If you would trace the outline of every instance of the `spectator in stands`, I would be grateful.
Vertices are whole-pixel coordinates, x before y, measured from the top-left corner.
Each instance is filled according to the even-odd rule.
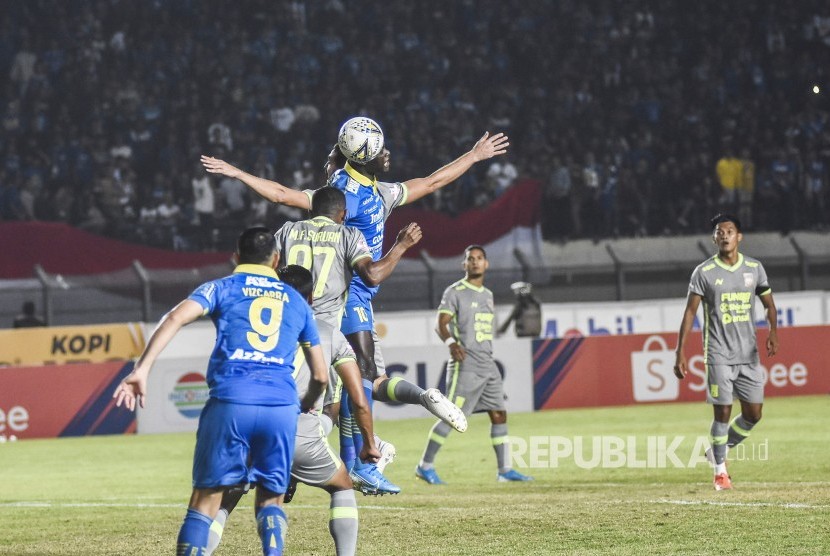
[[[743,165],[740,159],[735,156],[734,149],[727,144],[724,156],[718,160],[716,167],[716,171],[721,190],[721,194],[718,202],[725,212],[733,213],[737,213],[739,192],[742,188],[743,170]]]
[[[649,196],[637,166],[644,160],[649,177],[672,156],[683,169],[695,170],[700,151],[726,153],[727,147],[749,147],[757,173],[755,200],[771,193],[788,208],[769,221],[756,215],[757,224],[787,231],[795,226],[826,227],[827,214],[795,219],[816,197],[803,186],[812,149],[823,163],[830,157],[830,123],[823,89],[803,96],[802,87],[822,86],[819,69],[826,66],[827,15],[816,1],[769,5],[741,5],[705,0],[698,2],[624,3],[610,8],[604,0],[586,0],[574,11],[569,5],[505,0],[500,6],[471,10],[465,1],[419,12],[403,2],[364,14],[387,33],[371,37],[368,45],[353,37],[360,12],[336,4],[278,0],[275,9],[260,2],[243,6],[208,0],[198,3],[157,3],[145,11],[130,4],[88,3],[75,10],[62,3],[20,2],[9,13],[0,51],[0,74],[8,76],[6,87],[0,87],[0,167],[12,174],[23,169],[23,185],[34,171],[43,182],[33,206],[51,206],[56,191],[66,186],[71,196],[95,183],[111,157],[120,157],[119,169],[134,173],[133,185],[144,184],[159,172],[175,176],[177,160],[192,160],[215,144],[217,156],[250,163],[262,152],[277,175],[291,175],[294,161],[314,160],[330,148],[328,131],[345,117],[343,106],[352,106],[381,119],[395,136],[396,174],[421,176],[472,139],[478,128],[509,130],[517,148],[510,157],[517,174],[547,182],[556,168],[542,161],[573,155],[581,166],[588,151],[608,169],[608,156],[617,176],[603,179],[603,215],[620,214],[620,227],[604,224],[602,234],[662,233],[663,229],[632,208],[631,193]],[[465,175],[463,187],[419,205],[452,213],[489,203],[503,188],[487,191],[485,168]],[[582,174],[569,192],[582,208],[593,187]],[[80,223],[85,212],[49,207],[44,216]],[[781,146],[787,150],[786,172],[771,169]],[[724,199],[743,214],[748,210],[738,187],[738,199]],[[360,80],[368,67],[385,77],[381,81]],[[582,209],[567,229],[582,232]],[[189,20],[188,33],[181,33],[171,22]],[[498,30],[490,22],[504,14],[511,15]],[[108,231],[129,239],[129,226]],[[720,185],[713,161],[705,170]],[[622,185],[620,178],[636,176],[636,182]],[[703,185],[705,177],[695,174],[691,182]],[[221,34],[212,22],[224,21]]]
[[[44,321],[35,314],[35,304],[31,301],[25,301],[22,306],[21,313],[14,318],[13,323],[13,328],[41,327],[46,325],[45,321]]]

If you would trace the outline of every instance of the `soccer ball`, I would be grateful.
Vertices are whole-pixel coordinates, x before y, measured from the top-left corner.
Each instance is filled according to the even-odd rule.
[[[384,136],[381,128],[374,120],[364,117],[356,117],[348,120],[341,126],[338,137],[338,148],[349,161],[359,164],[365,164],[376,158],[382,152],[384,145]]]

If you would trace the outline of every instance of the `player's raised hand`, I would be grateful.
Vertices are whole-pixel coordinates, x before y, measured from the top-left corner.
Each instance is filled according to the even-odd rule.
[[[116,399],[116,406],[120,407],[123,403],[128,410],[135,411],[137,401],[140,407],[144,408],[146,392],[146,384],[147,380],[146,375],[139,374],[134,371],[125,377],[116,389],[112,397]]]
[[[485,132],[483,136],[477,141],[472,150],[476,162],[488,159],[492,157],[505,154],[509,145],[509,138],[501,132],[490,137],[489,132]]]
[[[398,233],[396,241],[402,245],[407,249],[418,243],[422,238],[422,231],[420,227],[417,223],[410,223]]]
[[[232,178],[236,178],[243,174],[241,170],[223,160],[208,156],[202,155],[200,159],[207,172],[221,174]]]

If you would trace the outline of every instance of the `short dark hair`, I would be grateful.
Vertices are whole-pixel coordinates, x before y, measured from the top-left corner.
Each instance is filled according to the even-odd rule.
[[[711,219],[710,224],[713,229],[719,224],[725,222],[732,222],[740,233],[742,228],[740,220],[735,216],[731,214],[727,213],[722,213],[717,215]]]
[[[306,268],[296,264],[292,264],[278,270],[278,275],[281,280],[289,285],[299,292],[305,299],[310,300],[312,296],[313,286],[313,278],[311,272]]]
[[[338,143],[335,143],[331,152],[336,153],[335,160],[336,165],[341,168],[345,166],[345,165],[348,160],[347,158],[340,149]]]
[[[487,255],[486,251],[483,246],[482,246],[478,244],[472,244],[465,248],[464,253],[465,258],[469,255],[470,251],[475,250],[480,250],[484,256],[485,259],[487,259]]]
[[[334,187],[329,186],[325,186],[315,191],[312,198],[312,205],[311,214],[314,216],[331,216],[335,215],[346,208],[346,202],[344,193],[340,190]]]
[[[274,234],[267,228],[263,227],[251,227],[242,232],[237,241],[237,253],[240,264],[266,264],[270,262],[270,258],[276,250],[276,242]]]

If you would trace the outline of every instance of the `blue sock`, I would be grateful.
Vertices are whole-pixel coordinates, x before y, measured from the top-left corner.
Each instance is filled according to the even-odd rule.
[[[357,425],[356,421],[352,418],[352,434],[355,453],[359,455],[364,445],[362,433]],[[373,383],[367,379],[363,379],[362,381],[365,394],[367,399],[371,414],[373,403],[372,393],[373,387]]]
[[[188,509],[177,538],[177,555],[189,556],[191,554],[202,554],[207,547],[210,527],[214,519],[193,509]]]
[[[342,393],[339,418],[340,456],[349,471],[353,467],[356,457],[356,453],[352,433],[352,418],[350,404],[348,395],[344,390]]]
[[[262,543],[264,556],[279,556],[283,554],[285,538],[288,526],[287,523],[287,517],[282,508],[276,505],[268,505],[261,508],[257,514],[256,518],[257,522],[257,528]]]

